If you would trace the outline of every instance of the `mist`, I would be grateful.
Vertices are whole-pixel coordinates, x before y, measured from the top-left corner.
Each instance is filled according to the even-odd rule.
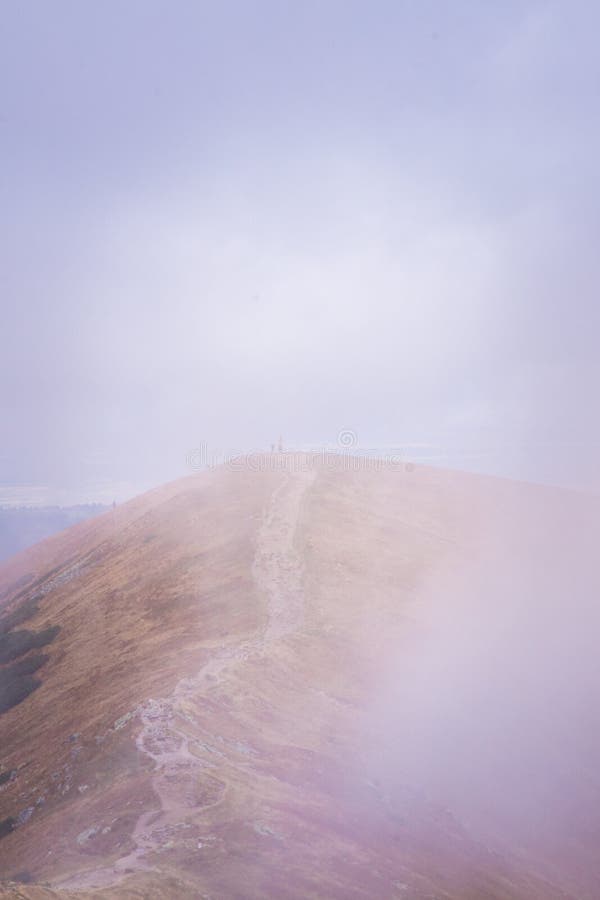
[[[593,859],[586,856],[585,843],[600,832],[598,760],[600,727],[597,715],[600,679],[596,640],[600,619],[597,601],[600,584],[594,544],[600,523],[600,505],[575,493],[559,492],[551,495],[523,486],[521,495],[508,487],[498,490],[495,504],[484,504],[477,517],[478,536],[467,541],[446,563],[434,566],[423,580],[412,613],[411,636],[388,664],[378,686],[378,699],[368,719],[370,774],[394,803],[416,796],[449,813],[482,847],[520,860],[580,896],[595,896],[599,888]]]
[[[265,448],[282,432],[288,446],[325,445],[344,427],[358,434],[363,447],[430,443],[440,464],[596,490],[598,483],[598,431],[591,409],[599,379],[596,355],[598,261],[595,253],[597,124],[593,111],[599,74],[594,42],[599,16],[593,3],[511,2],[496,10],[473,3],[302,3],[106,3],[94,10],[63,0],[6,5],[0,39],[0,145],[2,155],[0,229],[3,249],[2,478],[5,485],[49,485],[84,502],[99,482],[119,497],[187,472],[188,451],[203,442],[222,448]]]

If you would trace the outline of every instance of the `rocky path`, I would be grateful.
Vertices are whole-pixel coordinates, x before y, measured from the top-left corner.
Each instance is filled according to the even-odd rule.
[[[267,623],[262,633],[245,641],[220,648],[194,677],[181,679],[169,697],[158,700],[149,699],[136,711],[143,725],[136,738],[137,749],[154,763],[152,786],[159,802],[159,808],[141,813],[132,834],[134,849],[110,866],[79,873],[58,883],[56,887],[75,889],[106,887],[117,883],[126,873],[153,869],[149,856],[170,846],[194,808],[198,809],[197,797],[198,783],[214,765],[215,748],[202,743],[196,733],[202,728],[191,712],[194,703],[209,688],[223,679],[225,670],[233,664],[243,663],[250,655],[265,653],[268,645],[302,628],[304,620],[303,563],[295,547],[295,538],[306,493],[314,479],[315,471],[286,471],[272,495],[258,531],[256,549],[252,572],[258,592],[266,597],[268,605]],[[203,810],[219,801],[218,791],[214,797],[205,797],[201,805]],[[186,723],[192,724],[195,735],[191,736],[186,729]]]
[[[314,471],[300,471],[290,474],[286,473],[286,478],[274,493],[260,530],[253,570],[254,578],[259,590],[267,596],[269,605],[269,616],[263,642],[277,639],[302,628],[304,623],[303,562],[295,546],[296,530],[306,493],[314,478]]]

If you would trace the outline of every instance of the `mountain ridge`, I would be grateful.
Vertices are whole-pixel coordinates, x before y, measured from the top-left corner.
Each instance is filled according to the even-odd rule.
[[[424,598],[441,571],[449,584],[498,532],[498,516],[510,522],[520,510],[522,534],[535,536],[548,506],[569,515],[581,500],[566,494],[437,469],[359,466],[349,471],[343,460],[292,454],[258,457],[254,466],[225,467],[172,482],[50,539],[0,566],[1,615],[28,601],[36,607],[25,624],[34,631],[59,626],[39,673],[40,687],[2,715],[4,784],[0,784],[0,817],[15,824],[0,841],[0,871],[50,883],[59,895],[126,896],[144,883],[164,898],[192,888],[200,895],[263,897],[439,896],[562,897],[573,880],[570,872],[552,884],[554,872],[537,857],[490,849],[461,825],[457,817],[409,783],[399,783],[373,747],[374,714],[398,658],[408,658],[426,642],[439,614]]]

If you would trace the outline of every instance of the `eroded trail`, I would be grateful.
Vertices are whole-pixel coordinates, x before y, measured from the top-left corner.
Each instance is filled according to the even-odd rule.
[[[195,714],[195,704],[208,690],[223,680],[225,671],[233,665],[243,663],[250,655],[264,654],[269,644],[301,629],[304,623],[303,564],[294,544],[305,495],[316,473],[300,466],[298,471],[284,470],[282,480],[271,496],[258,531],[252,572],[258,593],[267,599],[268,615],[264,630],[251,638],[219,649],[194,677],[181,679],[170,696],[157,700],[149,699],[135,711],[143,725],[136,738],[137,750],[153,762],[152,786],[159,803],[158,808],[141,814],[132,833],[134,849],[110,866],[79,873],[56,884],[57,887],[76,889],[111,886],[131,872],[154,868],[151,856],[170,848],[187,826],[186,821],[194,811],[204,810],[220,801],[225,786],[209,773],[215,766],[215,755],[223,755],[222,737],[205,732],[207,723],[200,723]]]
[[[304,623],[303,562],[295,546],[295,536],[302,506],[307,489],[314,479],[315,471],[298,471],[289,476],[273,494],[270,505],[260,530],[253,571],[255,581],[259,589],[268,597],[269,616],[263,642],[277,639],[302,628]]]

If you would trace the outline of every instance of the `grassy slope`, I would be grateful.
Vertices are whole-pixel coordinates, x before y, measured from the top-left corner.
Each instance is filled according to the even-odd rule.
[[[27,822],[0,841],[0,871],[9,876],[26,870],[35,880],[57,882],[80,871],[106,869],[135,848],[135,827],[144,811],[156,810],[170,791],[182,828],[169,819],[160,850],[145,858],[161,875],[152,881],[141,871],[124,884],[86,895],[110,897],[190,896],[190,883],[198,896],[249,897],[372,897],[549,898],[560,895],[543,880],[475,843],[451,816],[418,796],[372,780],[369,717],[383,676],[405,645],[413,645],[427,624],[419,596],[438,567],[457,568],[481,546],[486,523],[500,505],[513,517],[524,493],[539,505],[551,493],[498,481],[424,469],[350,472],[322,467],[303,498],[292,541],[302,565],[305,604],[303,628],[264,644],[270,602],[252,573],[262,518],[275,489],[285,487],[286,473],[219,470],[168,485],[40,544],[0,567],[4,611],[51,583],[28,627],[60,626],[36,691],[0,718],[3,771],[16,774],[0,788],[0,819],[33,810]],[[129,715],[145,699],[167,697],[181,678],[193,675],[230,647],[231,660],[179,703],[177,725],[199,763],[165,788],[157,783],[151,761],[135,744],[141,719]],[[5,896],[44,897],[39,888],[5,889]],[[245,657],[237,652],[241,641],[251,648]]]

